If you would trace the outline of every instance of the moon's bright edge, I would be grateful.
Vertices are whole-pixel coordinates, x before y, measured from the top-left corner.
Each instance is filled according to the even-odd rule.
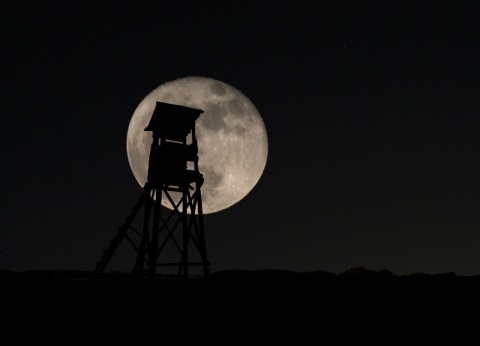
[[[181,105],[204,110],[196,122],[196,132],[199,150],[199,169],[205,180],[201,189],[204,214],[214,213],[230,207],[240,201],[252,190],[259,180],[265,168],[268,154],[268,140],[265,125],[258,111],[252,102],[241,92],[228,84],[214,79],[202,77],[186,77],[162,84],[143,99],[136,109],[130,121],[127,134],[127,154],[131,169],[138,183],[143,187],[147,178],[150,147],[152,141],[151,132],[143,131],[150,119],[157,101]],[[171,208],[166,199],[162,197],[162,205]]]

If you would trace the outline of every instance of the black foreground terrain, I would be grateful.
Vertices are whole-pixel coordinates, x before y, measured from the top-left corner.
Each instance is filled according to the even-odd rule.
[[[72,345],[76,344],[95,345],[167,345],[191,343],[233,345],[280,344],[307,345],[378,344],[384,345],[439,341],[466,344],[479,338],[480,276],[464,277],[453,274],[397,276],[386,270],[377,272],[361,268],[355,268],[339,275],[319,271],[304,273],[274,270],[252,271],[226,271],[214,273],[207,279],[158,279],[152,284],[145,280],[134,279],[125,274],[109,274],[95,281],[90,280],[90,273],[70,271],[30,271],[21,273],[1,271],[1,345]]]

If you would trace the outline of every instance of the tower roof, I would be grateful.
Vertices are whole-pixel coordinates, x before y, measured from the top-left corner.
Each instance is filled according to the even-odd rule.
[[[168,139],[180,141],[184,140],[189,133],[194,129],[196,120],[204,110],[197,109],[179,105],[160,102],[156,102],[156,106],[149,123],[145,129],[145,131],[154,131],[154,137],[160,137]]]

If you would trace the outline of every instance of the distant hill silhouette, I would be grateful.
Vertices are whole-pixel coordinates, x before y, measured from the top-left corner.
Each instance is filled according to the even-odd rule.
[[[477,329],[471,326],[479,309],[480,276],[458,276],[453,273],[431,275],[418,273],[398,276],[387,270],[374,271],[358,266],[338,275],[322,271],[298,272],[279,270],[226,270],[212,273],[208,279],[181,280],[168,278],[159,279],[152,286],[146,281],[135,280],[125,273],[106,274],[96,282],[89,281],[90,273],[74,271],[29,271],[23,272],[1,271],[1,345],[22,345],[46,341],[50,344],[99,343],[141,345],[154,340],[168,344],[204,340],[210,344],[222,345],[276,343],[287,341],[297,344],[304,344],[308,341],[320,344],[342,344],[353,341],[369,344],[392,344],[384,339],[383,334],[396,341],[426,338],[431,342],[437,338],[443,340],[448,336],[465,337]]]

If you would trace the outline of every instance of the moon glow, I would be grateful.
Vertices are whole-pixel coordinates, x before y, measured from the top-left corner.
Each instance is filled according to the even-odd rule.
[[[201,189],[204,214],[214,213],[225,209],[239,202],[252,190],[259,180],[265,168],[268,154],[268,140],[265,125],[258,111],[251,101],[241,92],[228,84],[214,79],[202,77],[186,77],[162,84],[143,99],[136,109],[130,121],[127,134],[127,154],[131,169],[141,188],[146,184],[150,146],[152,141],[151,132],[144,131],[150,119],[157,101],[200,109],[204,111],[196,122],[195,130],[198,142],[199,170],[204,176],[204,183]],[[162,206],[172,209],[166,199],[162,197]]]

